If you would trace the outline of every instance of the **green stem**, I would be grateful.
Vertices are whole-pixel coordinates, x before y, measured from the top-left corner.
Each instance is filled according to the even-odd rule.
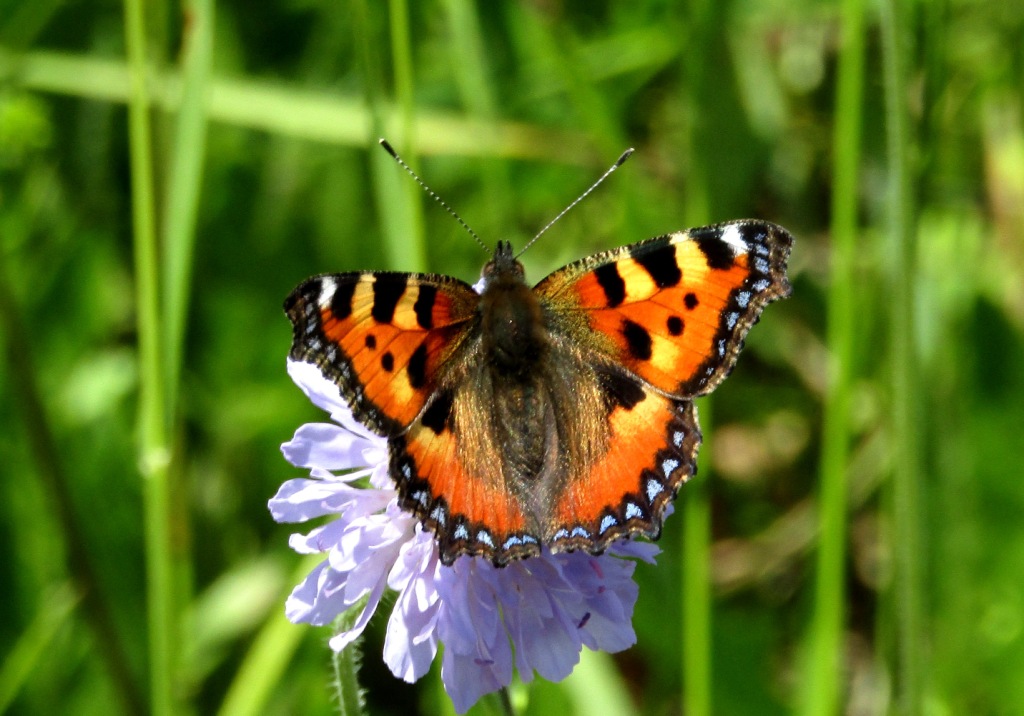
[[[502,687],[498,692],[504,716],[515,716],[515,711],[511,699],[508,687]]]
[[[358,683],[358,671],[361,658],[362,636],[340,651],[333,653],[334,682],[339,716],[361,716],[366,713],[364,694]],[[365,605],[365,600],[355,604],[337,620],[335,628],[336,633],[350,629]]]
[[[148,626],[152,714],[166,716],[175,712],[172,692],[175,645],[175,620],[173,572],[171,558],[169,456],[159,318],[160,314],[155,210],[150,122],[150,100],[147,85],[147,56],[143,1],[125,0],[125,32],[130,73],[129,110],[129,127],[137,320],[139,348],[139,463],[143,481],[146,545]]]
[[[897,647],[897,707],[902,714],[919,714],[922,709],[922,600],[920,495],[919,426],[915,409],[918,392],[915,377],[919,367],[913,342],[916,326],[913,309],[915,244],[912,226],[912,198],[910,188],[909,149],[912,140],[908,126],[906,48],[907,40],[903,4],[897,0],[886,0],[882,2],[881,29],[887,127],[887,159],[889,174],[888,217],[890,239],[894,245],[887,255],[891,260],[891,379],[893,466],[891,526],[895,568],[894,580]]]
[[[820,458],[819,517],[819,546],[817,554],[814,610],[806,647],[800,698],[801,714],[837,714],[840,697],[845,616],[845,575],[850,415],[854,345],[854,266],[857,245],[858,171],[860,156],[862,90],[864,77],[863,0],[844,0],[842,11],[842,44],[840,49],[833,149],[834,153],[831,232],[832,238],[831,277],[827,307],[828,313],[829,381],[825,398],[823,440]]]

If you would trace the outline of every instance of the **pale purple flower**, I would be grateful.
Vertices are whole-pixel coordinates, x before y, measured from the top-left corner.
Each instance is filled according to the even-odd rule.
[[[307,533],[291,535],[290,546],[299,553],[322,553],[326,558],[294,589],[285,606],[289,620],[325,626],[366,597],[366,602],[352,627],[332,637],[329,645],[338,652],[360,636],[388,588],[398,593],[387,627],[383,659],[395,676],[412,683],[427,673],[441,643],[445,644],[441,673],[444,686],[459,714],[466,712],[480,697],[510,684],[514,668],[526,683],[536,675],[555,682],[571,674],[583,647],[610,652],[622,651],[637,641],[630,621],[639,590],[632,578],[635,562],[621,557],[633,557],[652,562],[659,549],[649,543],[623,542],[599,557],[579,552],[541,555],[498,568],[483,558],[461,557],[449,568],[441,564],[432,533],[422,530],[419,521],[398,507],[396,491],[387,473],[387,442],[357,423],[335,385],[323,377],[316,365],[288,360],[289,375],[316,405],[329,412],[334,423],[303,424],[281,450],[292,465],[310,469],[310,477],[287,480],[268,505],[277,522],[302,522],[327,515],[334,518]],[[353,484],[368,477],[369,487]]]

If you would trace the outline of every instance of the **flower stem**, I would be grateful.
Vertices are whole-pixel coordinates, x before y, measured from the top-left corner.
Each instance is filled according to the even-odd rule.
[[[334,686],[337,699],[339,716],[362,716],[366,713],[364,693],[358,682],[358,671],[361,659],[362,636],[338,652],[333,652]],[[335,625],[335,634],[351,629],[365,605],[365,601],[359,601],[338,618]]]
[[[501,687],[498,693],[502,709],[505,716],[515,716],[515,712],[512,703],[510,693],[507,686]]]

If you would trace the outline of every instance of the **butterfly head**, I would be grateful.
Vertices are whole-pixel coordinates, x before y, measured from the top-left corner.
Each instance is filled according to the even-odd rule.
[[[500,240],[491,260],[485,265],[482,274],[483,291],[493,284],[498,283],[525,283],[525,273],[522,265],[516,258],[510,242]]]

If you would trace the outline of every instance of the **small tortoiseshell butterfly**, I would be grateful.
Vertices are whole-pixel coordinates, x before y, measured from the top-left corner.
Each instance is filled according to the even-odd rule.
[[[733,368],[745,336],[766,304],[791,293],[785,270],[793,237],[780,226],[757,220],[742,220],[673,233],[597,254],[564,266],[530,288],[509,243],[502,240],[484,269],[482,293],[459,279],[442,275],[387,272],[325,274],[305,280],[288,296],[284,307],[295,328],[290,358],[314,364],[341,389],[357,420],[389,441],[390,469],[402,505],[435,534],[442,562],[450,566],[459,555],[482,555],[498,565],[538,554],[543,543],[554,552],[580,549],[599,554],[615,539],[634,534],[658,538],[665,510],[682,483],[694,474],[701,436],[692,399],[712,391]]]

